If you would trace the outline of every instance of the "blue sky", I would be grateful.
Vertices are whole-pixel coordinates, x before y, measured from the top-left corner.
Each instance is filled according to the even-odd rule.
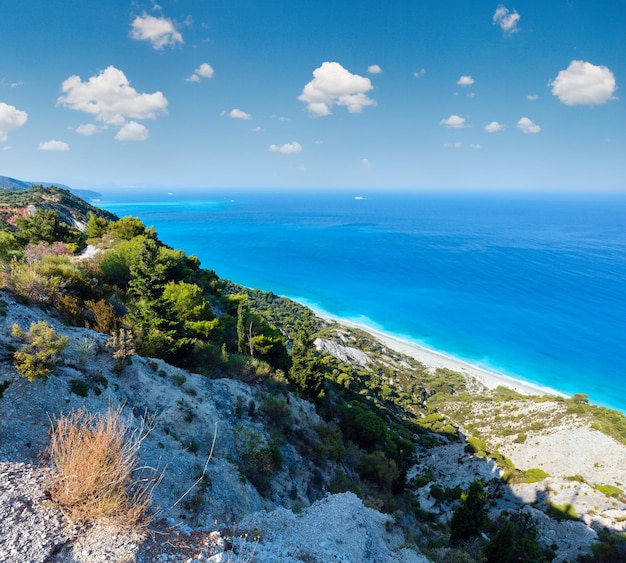
[[[82,0],[4,0],[0,5],[3,32],[0,44],[0,174],[24,180],[57,182],[81,189],[229,187],[355,189],[586,191],[626,191],[626,116],[622,90],[626,74],[626,0],[521,1],[500,3],[481,0],[342,0],[307,2],[280,0],[187,0],[86,2]]]

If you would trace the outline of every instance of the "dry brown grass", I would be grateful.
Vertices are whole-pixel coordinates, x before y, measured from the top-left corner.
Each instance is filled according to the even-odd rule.
[[[147,525],[147,511],[151,503],[153,487],[157,484],[156,473],[153,469],[139,467],[138,449],[148,433],[143,423],[137,428],[132,427],[132,417],[124,417],[121,409],[110,409],[105,413],[92,414],[82,408],[67,414],[62,414],[53,421],[50,444],[46,451],[46,456],[53,464],[55,471],[48,490],[52,498],[73,522],[89,523],[104,518],[116,520],[127,529],[132,528],[138,529]]]

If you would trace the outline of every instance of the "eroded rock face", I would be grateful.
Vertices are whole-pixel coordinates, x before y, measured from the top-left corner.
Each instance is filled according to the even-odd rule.
[[[256,530],[261,539],[256,547],[255,553],[259,561],[289,563],[308,561],[332,562],[337,561],[373,561],[426,563],[428,559],[410,550],[399,549],[404,540],[401,535],[388,532],[386,528],[393,522],[392,518],[364,506],[361,500],[352,493],[343,493],[329,496],[315,503],[300,514],[295,514],[290,510],[279,508],[271,512],[250,514],[240,524],[240,528],[247,531]]]
[[[347,346],[325,339],[317,338],[314,342],[317,349],[320,351],[333,356],[343,362],[347,362],[355,364],[358,366],[366,367],[372,363],[372,361],[366,353],[353,347]]]

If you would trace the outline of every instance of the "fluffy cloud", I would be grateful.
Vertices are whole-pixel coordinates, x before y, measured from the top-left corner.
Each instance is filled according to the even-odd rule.
[[[298,99],[306,103],[308,111],[315,117],[330,115],[332,105],[346,106],[351,113],[360,113],[365,106],[376,105],[375,101],[367,97],[365,93],[374,88],[368,78],[351,73],[340,64],[336,62],[324,62],[321,66],[313,71],[313,80],[306,85]]]
[[[183,37],[171,20],[164,18],[158,18],[145,14],[135,18],[131,25],[130,37],[137,40],[149,41],[155,50],[162,50],[165,46],[183,43]]]
[[[530,94],[526,96],[527,100],[531,101],[535,101],[540,98],[539,97],[539,96],[535,94]]]
[[[511,13],[504,5],[499,5],[496,10],[493,16],[493,23],[501,28],[505,36],[510,35],[518,31],[517,25],[521,17],[514,9]]]
[[[449,118],[440,120],[440,124],[446,127],[451,128],[466,128],[467,126],[465,118],[453,114]]]
[[[475,81],[471,76],[466,75],[462,76],[461,76],[457,82],[457,85],[463,86],[463,87],[472,85]]]
[[[28,114],[26,112],[19,110],[15,107],[2,102],[0,102],[0,141],[6,141],[9,132],[19,128],[25,124],[28,118]]]
[[[236,119],[249,120],[252,116],[248,113],[239,109],[235,108],[228,114],[230,118]]]
[[[523,117],[518,121],[517,126],[522,132],[526,134],[533,133],[539,133],[541,130],[540,126],[536,124],[530,119],[526,117]]]
[[[140,123],[133,121],[125,123],[115,136],[115,139],[119,141],[145,141],[149,136],[148,129]]]
[[[482,145],[478,144],[471,144],[470,143],[469,148],[475,150],[480,150],[482,149]]]
[[[581,60],[573,60],[567,69],[560,71],[555,80],[549,84],[552,88],[552,94],[558,97],[561,102],[567,105],[593,105],[602,104],[611,99],[616,89],[616,82],[613,73],[605,66],[597,66]]]
[[[90,136],[94,134],[98,131],[98,127],[94,124],[81,124],[76,128],[76,132],[81,135],[86,136]]]
[[[115,138],[119,140],[145,140],[148,136],[146,127],[135,122],[127,122],[128,119],[155,119],[157,115],[166,113],[168,101],[160,91],[151,94],[139,93],[132,87],[124,73],[110,65],[107,69],[83,82],[79,76],[72,76],[65,80],[62,85],[63,95],[58,98],[57,103],[74,110],[81,111],[94,115],[97,120],[111,126],[121,128]],[[82,134],[96,131],[87,125],[81,125],[76,131]]]
[[[367,72],[371,74],[379,74],[383,72],[382,68],[379,65],[375,64],[368,66]]]
[[[202,63],[194,72],[192,75],[185,79],[186,81],[191,82],[199,82],[201,78],[207,78],[209,79],[213,77],[214,71],[213,67],[207,63]]]
[[[504,130],[505,126],[502,124],[496,121],[492,121],[484,127],[484,130],[488,132],[489,133],[493,133],[498,132]]]
[[[38,149],[42,151],[53,151],[64,152],[69,150],[69,145],[65,142],[57,140],[49,140],[51,141],[43,142],[39,143]]]
[[[426,71],[424,68],[422,68],[418,71],[414,71],[413,74],[413,75],[415,78],[419,78],[425,75]]]
[[[274,144],[270,145],[269,150],[272,152],[278,152],[282,154],[292,154],[302,152],[302,146],[298,142],[294,141],[294,142],[281,145],[281,146]]]

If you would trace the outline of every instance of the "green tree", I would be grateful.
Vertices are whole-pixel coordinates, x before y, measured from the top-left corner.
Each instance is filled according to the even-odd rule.
[[[502,526],[495,536],[491,540],[485,549],[485,553],[488,563],[508,563],[512,560],[515,534],[517,529],[515,525],[511,521],[507,520]]]
[[[109,234],[116,239],[119,239],[129,241],[138,236],[149,236],[154,234],[154,232],[147,229],[140,219],[134,217],[128,216],[115,221],[117,222],[110,223],[108,230]]]
[[[177,314],[179,318],[185,321],[194,321],[211,320],[213,317],[208,301],[204,298],[203,291],[198,285],[180,281],[180,282],[169,281],[164,285],[163,296],[166,300],[171,302],[173,310]]]
[[[94,213],[91,210],[88,215],[88,221],[87,225],[86,234],[88,238],[99,238],[103,236],[107,231],[109,227],[111,222],[105,218],[99,217]]]
[[[526,563],[547,563],[553,557],[547,557],[537,540],[538,532],[528,513],[516,513],[502,524],[499,531],[491,540],[484,551],[488,563],[507,563],[515,561],[522,561]]]
[[[450,544],[457,545],[461,542],[476,536],[483,530],[487,522],[487,518],[486,505],[488,500],[488,496],[485,490],[483,481],[478,480],[471,483],[466,492],[462,494],[460,504],[454,511],[451,522],[451,531]]]
[[[323,394],[324,384],[324,366],[320,358],[315,349],[313,331],[314,323],[312,315],[309,315],[302,325],[295,338],[291,352],[292,365],[289,374],[290,379],[301,391],[305,396],[313,399],[317,399]]]
[[[247,326],[249,313],[247,302],[244,300],[239,303],[237,311],[237,350],[239,354],[252,354],[248,341],[248,330]]]
[[[9,262],[16,254],[18,247],[18,242],[15,237],[10,231],[4,229],[0,231],[0,260],[4,262]]]
[[[58,241],[62,242],[78,244],[82,238],[82,234],[77,230],[72,228],[61,220],[58,212],[54,210],[44,209],[38,209],[35,214],[27,217],[21,217],[17,219],[17,226],[15,234],[16,239],[24,246],[30,243],[46,242],[50,244]]]

